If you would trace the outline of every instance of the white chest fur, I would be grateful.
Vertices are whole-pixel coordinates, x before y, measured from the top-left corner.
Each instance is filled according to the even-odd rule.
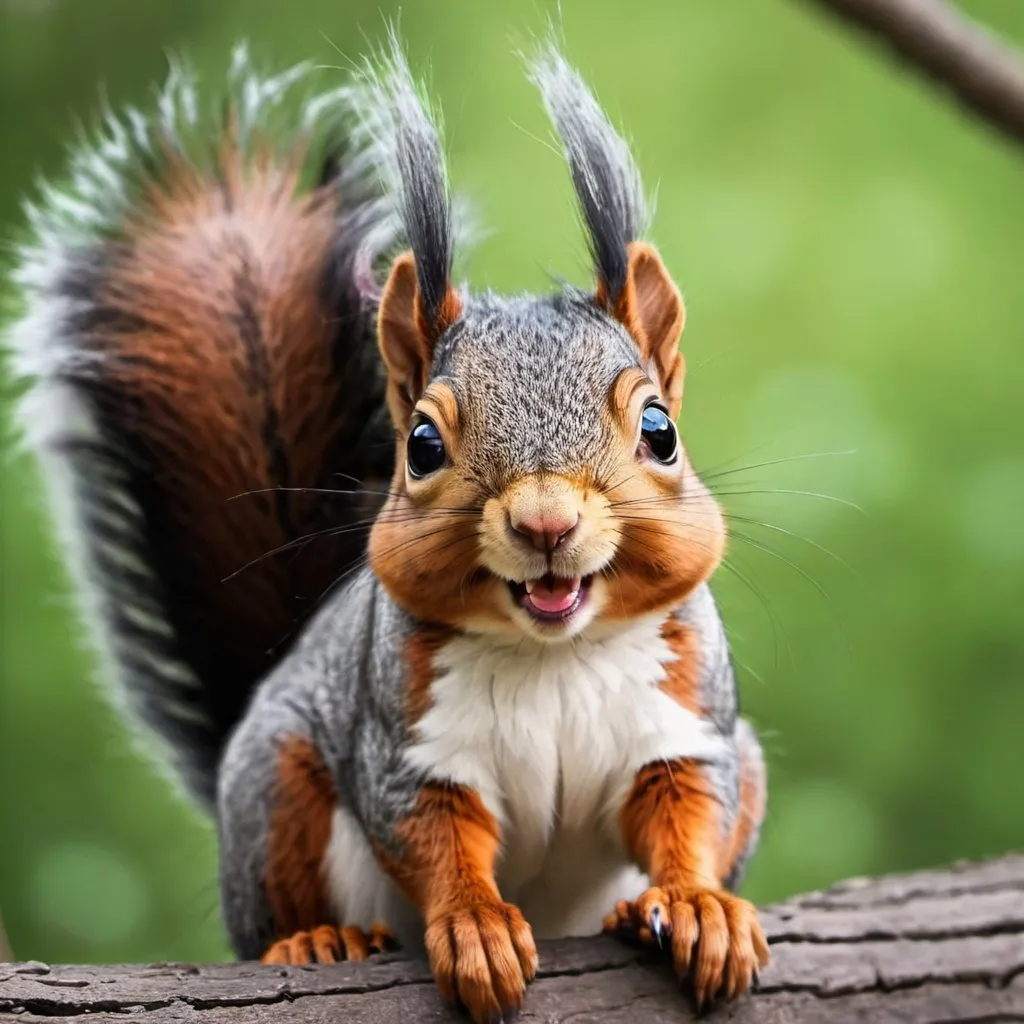
[[[629,868],[619,834],[618,815],[639,768],[652,761],[680,757],[714,758],[722,748],[714,729],[661,692],[666,665],[676,657],[661,636],[658,622],[646,622],[605,637],[556,645],[462,637],[441,649],[436,659],[431,708],[418,723],[418,742],[408,751],[410,760],[433,776],[474,788],[501,825],[503,853],[498,878],[504,897],[519,902],[538,935],[594,931],[614,899],[634,895],[640,876],[623,874]]]

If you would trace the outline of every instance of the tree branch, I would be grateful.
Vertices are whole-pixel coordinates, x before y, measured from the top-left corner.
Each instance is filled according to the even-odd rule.
[[[1018,142],[1024,143],[1024,59],[1014,50],[999,41],[944,0],[809,0],[820,7],[882,40],[919,72],[953,93],[963,105]]]
[[[1024,855],[937,871],[842,883],[827,891],[798,896],[764,910],[761,917],[772,947],[772,962],[762,974],[757,992],[707,1017],[695,1016],[663,953],[645,953],[604,937],[541,942],[539,976],[529,990],[519,1024],[675,1022],[679,1024],[777,1024],[781,1021],[836,1024],[926,1021],[1024,1021]],[[52,1024],[57,1016],[68,1024],[131,1020],[135,1024],[175,1024],[202,1019],[203,1024],[372,1024],[395,1021],[465,1024],[468,1019],[445,1008],[425,960],[396,953],[373,957],[367,962],[314,967],[279,967],[256,964],[59,967],[36,962],[0,966],[0,1019],[7,1013],[19,1024]]]

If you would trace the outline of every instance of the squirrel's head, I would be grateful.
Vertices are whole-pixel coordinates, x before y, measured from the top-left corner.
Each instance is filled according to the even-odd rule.
[[[395,260],[379,303],[379,343],[388,373],[388,401],[399,439],[392,491],[371,532],[370,564],[395,601],[420,618],[475,631],[508,633],[555,641],[662,611],[684,600],[718,566],[726,540],[722,512],[689,463],[675,425],[682,403],[684,362],[678,346],[684,323],[684,301],[655,249],[638,238],[645,218],[642,188],[630,153],[580,79],[551,47],[531,67],[565,149],[594,256],[596,282],[591,292],[566,288],[551,296],[506,298],[460,292],[451,284],[451,219],[439,138],[398,59],[391,78],[375,82],[392,142],[393,188],[410,249]]]

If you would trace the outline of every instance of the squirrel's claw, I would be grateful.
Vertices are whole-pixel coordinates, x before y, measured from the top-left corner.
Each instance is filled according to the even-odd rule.
[[[373,925],[369,932],[350,926],[322,925],[309,930],[300,931],[272,943],[260,959],[262,963],[281,965],[304,965],[313,963],[328,964],[345,961],[361,961],[376,953],[385,953],[398,948],[398,942],[394,932],[380,923]]]
[[[747,901],[724,891],[652,887],[632,903],[621,901],[605,922],[606,932],[661,948],[670,947],[674,967],[680,979],[691,986],[698,1012],[703,1012],[720,997],[729,1001],[758,985],[758,971],[769,962],[769,950],[754,907]]]
[[[651,910],[648,923],[649,928],[654,940],[661,949],[663,946],[662,938],[663,934],[661,908],[656,906]]]

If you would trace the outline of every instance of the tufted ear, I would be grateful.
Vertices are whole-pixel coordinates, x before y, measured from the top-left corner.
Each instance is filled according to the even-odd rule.
[[[552,42],[542,48],[529,65],[531,77],[540,89],[546,107],[562,143],[585,226],[598,282],[596,296],[599,305],[622,323],[633,336],[649,372],[658,379],[673,418],[677,417],[681,406],[685,364],[678,347],[685,316],[683,300],[654,247],[639,240],[649,216],[639,172],[626,141],[616,131],[595,98],[577,72],[572,69]]]
[[[388,403],[394,423],[401,431],[406,428],[415,405],[427,384],[436,343],[444,332],[461,315],[462,305],[457,293],[449,284],[435,310],[431,312],[424,303],[418,279],[416,261],[412,251],[406,251],[396,258],[383,292],[378,312],[378,343],[388,374]]]
[[[610,296],[606,281],[599,281],[596,293],[597,302],[625,326],[636,342],[643,361],[656,375],[673,419],[677,418],[681,408],[686,362],[678,347],[685,320],[685,308],[680,291],[670,276],[656,249],[647,243],[634,241],[627,245],[627,263],[625,279],[617,297]]]
[[[450,282],[456,237],[438,116],[434,113],[411,73],[395,31],[390,32],[390,46],[361,69],[347,102],[354,114],[353,134],[367,145],[367,178],[378,178],[382,188],[381,199],[388,210],[385,220],[391,239],[402,239],[409,248],[395,259],[381,297],[377,315],[378,343],[389,374],[388,403],[396,429],[405,432],[414,406],[428,382],[436,342],[462,313],[461,300]]]

